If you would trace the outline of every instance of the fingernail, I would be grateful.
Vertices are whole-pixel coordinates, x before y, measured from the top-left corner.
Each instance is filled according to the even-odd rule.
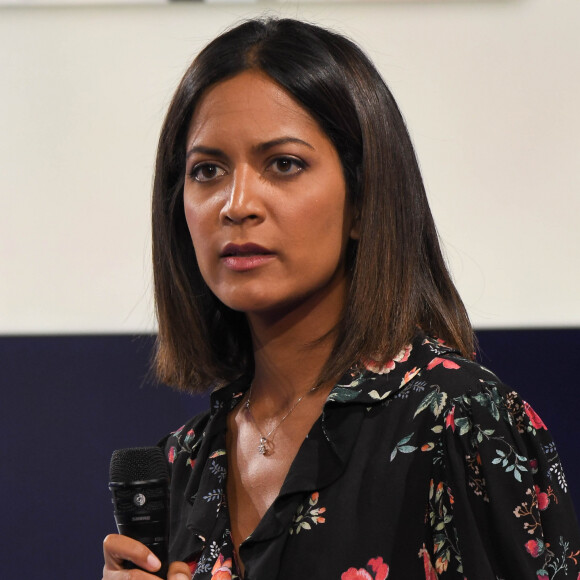
[[[191,577],[183,573],[177,573],[174,578],[174,580],[191,580]]]
[[[149,567],[156,570],[157,569],[161,567],[161,563],[160,561],[154,554],[150,553],[147,558],[147,563]]]

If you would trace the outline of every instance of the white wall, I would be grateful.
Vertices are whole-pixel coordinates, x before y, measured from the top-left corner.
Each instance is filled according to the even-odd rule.
[[[0,333],[129,332],[153,329],[149,255],[149,202],[153,159],[158,130],[171,93],[190,59],[209,39],[237,20],[265,12],[305,18],[341,30],[363,45],[383,73],[400,104],[417,148],[430,198],[457,284],[477,327],[580,325],[580,227],[580,79],[579,0],[507,0],[503,1],[318,4],[248,4],[43,8],[0,8]]]

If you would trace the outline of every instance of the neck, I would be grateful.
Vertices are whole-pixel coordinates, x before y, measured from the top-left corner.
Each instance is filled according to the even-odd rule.
[[[254,351],[255,372],[253,386],[253,396],[254,400],[279,411],[292,405],[295,400],[316,385],[320,373],[331,354],[336,337],[336,330],[340,320],[346,292],[344,285],[329,288],[328,295],[315,304],[303,303],[298,307],[277,316],[270,313],[266,315],[247,314],[252,336]]]

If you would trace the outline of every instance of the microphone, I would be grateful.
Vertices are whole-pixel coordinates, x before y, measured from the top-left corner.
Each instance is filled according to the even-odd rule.
[[[159,447],[142,447],[115,450],[111,456],[109,489],[112,493],[115,519],[119,533],[132,538],[146,545],[162,562],[162,567],[156,574],[166,579],[168,566],[169,504],[169,470],[162,451]],[[138,568],[133,564],[126,561],[125,568]]]

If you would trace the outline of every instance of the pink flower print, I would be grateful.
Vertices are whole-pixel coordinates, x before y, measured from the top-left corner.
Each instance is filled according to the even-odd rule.
[[[535,540],[529,540],[525,545],[526,549],[530,555],[535,558],[539,556],[540,555],[539,546],[538,542]]]
[[[193,429],[190,429],[187,433],[184,439],[184,443],[186,446],[190,446],[189,445],[193,440],[195,436],[195,433]]]
[[[534,487],[537,499],[538,505],[539,510],[543,511],[547,508],[550,502],[548,494],[544,492],[541,492],[539,486],[535,485]]]
[[[547,572],[546,572],[542,570],[537,572],[537,580],[549,580],[549,576],[548,576]],[[579,577],[580,579],[580,576]]]
[[[232,558],[224,559],[224,555],[220,554],[214,565],[212,569],[212,575],[211,580],[231,580],[232,576]]]
[[[525,411],[528,416],[532,425],[536,429],[542,429],[546,430],[547,428],[539,416],[528,403],[524,401],[524,407]]]
[[[412,349],[412,345],[408,345],[403,348],[395,358],[394,361],[398,363],[401,362],[406,362],[409,358]]]
[[[455,407],[454,405],[447,415],[445,420],[445,424],[447,428],[451,428],[454,433],[455,429],[455,424],[454,417]]]
[[[370,568],[374,575],[371,575],[368,570],[362,569],[350,568],[341,574],[341,580],[386,580],[389,573],[389,568],[387,564],[383,562],[382,556],[375,558],[371,558],[367,563],[367,568]]]
[[[384,364],[381,364],[377,359],[362,357],[361,362],[366,369],[376,374],[387,374],[393,370],[398,363],[407,361],[410,355],[412,349],[412,345],[407,345],[391,360]]]
[[[365,369],[379,375],[383,374],[387,374],[392,371],[395,367],[395,362],[392,360],[382,365],[377,361],[370,358],[362,357],[361,362]]]
[[[419,557],[422,556],[423,560],[425,576],[425,580],[439,580],[436,572],[432,565],[430,557],[428,552],[425,547],[425,544],[423,544],[423,548],[419,552]]]
[[[173,464],[175,459],[176,453],[176,449],[175,447],[171,447],[168,454],[168,459],[169,463]]]
[[[367,565],[371,567],[371,568],[375,574],[375,580],[384,580],[387,578],[389,571],[389,566],[383,562],[382,556],[377,558],[370,559]]]
[[[458,364],[450,360],[441,358],[436,356],[427,366],[427,371],[432,369],[440,364],[442,364],[445,369],[455,370],[461,368]]]
[[[341,576],[341,580],[373,580],[372,577],[366,570],[362,569],[349,568],[346,572],[343,572]]]

